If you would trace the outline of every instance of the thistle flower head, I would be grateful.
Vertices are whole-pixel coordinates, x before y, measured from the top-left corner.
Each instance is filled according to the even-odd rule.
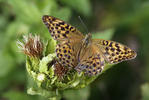
[[[43,49],[43,44],[40,40],[40,36],[34,35],[36,36],[32,36],[30,33],[28,36],[23,36],[23,42],[22,42],[18,40],[17,42],[18,48],[20,48],[21,51],[25,54],[30,57],[39,57],[39,59],[42,55]]]
[[[55,50],[56,45],[56,41],[52,39],[48,41],[44,46],[40,39],[40,37],[36,35],[34,36],[31,35],[31,34],[27,36],[23,36],[23,42],[17,41],[17,44],[23,53],[27,55],[26,62],[26,68],[29,75],[31,79],[32,83],[34,83],[34,85],[29,87],[28,89],[28,93],[32,95],[41,95],[50,98],[59,96],[58,91],[60,91],[62,92],[67,89],[77,89],[84,88],[98,77],[98,75],[94,76],[90,76],[90,77],[86,75],[83,72],[79,73],[74,69],[68,69],[68,67],[62,66],[58,61],[56,57]],[[105,68],[102,72],[110,67],[111,66]],[[37,86],[36,88],[33,86]],[[45,50],[42,49],[45,48]]]

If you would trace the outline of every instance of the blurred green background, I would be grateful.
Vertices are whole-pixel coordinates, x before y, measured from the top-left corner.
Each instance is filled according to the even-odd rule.
[[[117,41],[127,45],[133,49],[138,52],[136,59],[129,61],[120,63],[116,65],[112,68],[107,71],[103,74],[97,79],[88,87],[81,91],[81,90],[69,92],[66,91],[62,99],[63,100],[127,100],[149,100],[149,52],[148,54],[149,48],[149,0],[0,0],[0,100],[44,100],[45,98],[38,96],[31,96],[26,93],[27,87],[27,75],[25,67],[25,57],[20,51],[17,47],[16,42],[17,39],[20,39],[23,34],[30,34],[28,33],[39,34],[44,39],[49,39],[50,35],[47,29],[43,24],[41,19],[43,15],[51,15],[59,18],[65,21],[78,28],[82,32],[87,33],[81,24],[80,20],[78,18],[80,15],[82,19],[91,33],[99,33],[96,37],[105,39],[109,39]],[[112,28],[113,31],[109,33],[109,32]]]

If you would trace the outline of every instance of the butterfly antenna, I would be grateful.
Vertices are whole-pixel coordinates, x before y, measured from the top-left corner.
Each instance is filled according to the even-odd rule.
[[[86,31],[88,33],[89,33],[88,29],[84,22],[83,21],[79,15],[78,17],[82,25]]]

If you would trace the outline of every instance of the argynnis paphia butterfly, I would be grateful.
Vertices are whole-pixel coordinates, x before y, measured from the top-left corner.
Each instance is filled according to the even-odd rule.
[[[74,27],[57,18],[51,16],[45,15],[42,17],[44,23],[47,27],[52,36],[55,40],[59,42],[56,47],[56,52],[59,62],[62,66],[67,66],[71,69],[73,68],[77,70],[79,72],[84,71],[87,75],[92,76],[90,75],[95,75],[102,71],[102,70],[104,66],[105,62],[112,64],[118,63],[123,61],[132,59],[136,57],[136,52],[126,46],[121,44],[117,42],[107,40],[99,39],[92,39],[90,33],[85,36],[79,31]]]

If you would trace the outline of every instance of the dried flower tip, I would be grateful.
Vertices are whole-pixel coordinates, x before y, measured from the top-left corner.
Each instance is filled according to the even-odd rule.
[[[59,63],[58,62],[57,60],[56,63],[54,65],[54,73],[61,81],[66,74],[68,70],[69,69],[63,66]]]
[[[18,48],[22,50],[20,51],[23,51],[25,55],[26,54],[27,56],[34,57],[41,57],[42,55],[43,48],[43,44],[40,40],[40,37],[36,35],[34,36],[33,37],[30,33],[29,36],[23,36],[23,42],[17,41]]]

